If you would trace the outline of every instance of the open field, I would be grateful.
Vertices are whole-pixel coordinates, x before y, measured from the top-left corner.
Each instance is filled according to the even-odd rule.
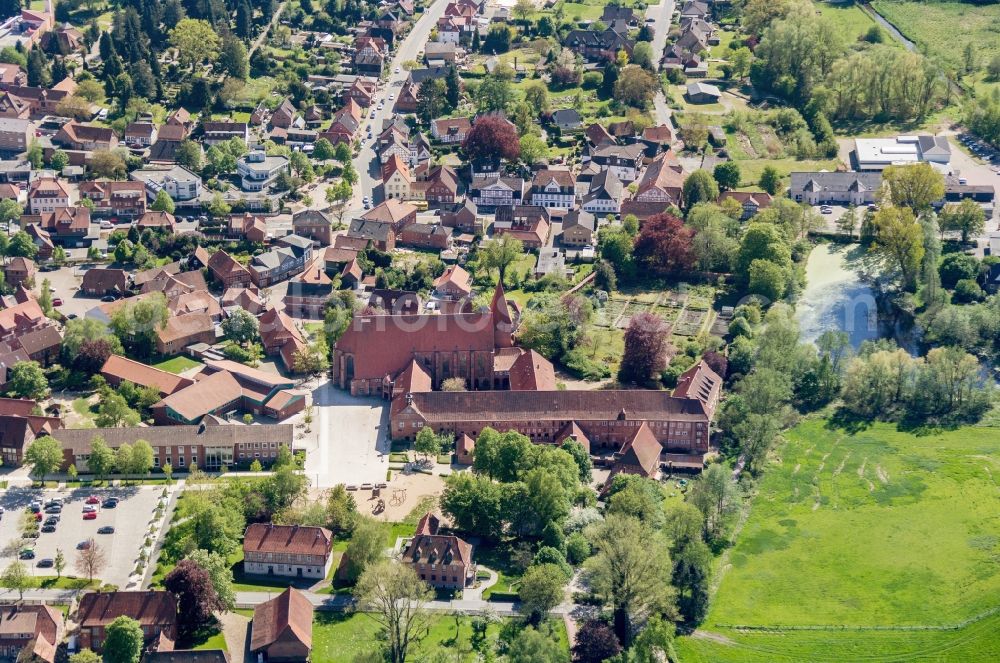
[[[988,63],[992,56],[1000,52],[1000,41],[997,37],[997,32],[1000,28],[1000,5],[976,5],[960,2],[918,2],[910,0],[873,0],[872,6],[907,37],[919,45],[926,47],[931,55],[943,60],[958,63],[966,43],[972,43],[982,66]]]
[[[826,420],[812,419],[789,431],[778,461],[764,476],[749,519],[727,560],[724,575],[703,630],[721,637],[682,639],[685,660],[857,660],[863,651],[865,660],[995,660],[1000,646],[996,616],[966,624],[1000,606],[1000,523],[996,520],[1000,499],[996,478],[1000,470],[998,430],[981,426],[917,435],[881,423],[853,434],[826,425]],[[776,629],[764,632],[737,630],[739,626]],[[820,627],[808,631],[779,630],[783,627]],[[890,627],[903,630],[875,631],[870,627]]]
[[[177,374],[184,372],[186,370],[200,366],[200,363],[186,356],[178,356],[154,365],[158,369]]]
[[[845,3],[837,4],[819,1],[815,3],[821,16],[833,22],[844,39],[848,43],[856,41],[868,31],[876,23],[873,19],[854,3]]]

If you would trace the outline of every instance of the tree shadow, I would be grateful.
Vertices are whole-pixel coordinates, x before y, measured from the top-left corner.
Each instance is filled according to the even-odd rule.
[[[870,428],[872,421],[856,414],[842,406],[837,408],[827,420],[825,428],[829,430],[839,430],[852,435],[862,432]]]

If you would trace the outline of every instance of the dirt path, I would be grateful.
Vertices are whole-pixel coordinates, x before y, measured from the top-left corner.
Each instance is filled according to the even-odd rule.
[[[231,663],[245,663],[247,655],[248,634],[250,622],[247,617],[234,613],[226,613],[219,618],[222,624],[225,642],[230,655]]]

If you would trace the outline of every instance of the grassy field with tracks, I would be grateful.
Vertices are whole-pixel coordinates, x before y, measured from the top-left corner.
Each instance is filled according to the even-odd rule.
[[[723,578],[699,637],[680,639],[684,661],[825,660],[995,660],[1000,647],[1000,617],[989,613],[1000,606],[1000,429],[979,427],[923,434],[904,432],[889,424],[877,424],[852,434],[813,418],[788,432],[777,463],[768,468],[746,524],[720,570]],[[866,630],[883,626],[894,630]]]

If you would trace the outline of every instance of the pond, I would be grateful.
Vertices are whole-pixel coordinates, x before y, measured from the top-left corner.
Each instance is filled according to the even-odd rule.
[[[878,308],[874,292],[864,280],[856,262],[865,250],[860,245],[820,244],[814,248],[808,259],[806,270],[807,285],[796,305],[796,317],[800,325],[802,341],[814,343],[825,330],[837,330],[849,332],[851,346],[856,349],[864,340],[879,339]]]

